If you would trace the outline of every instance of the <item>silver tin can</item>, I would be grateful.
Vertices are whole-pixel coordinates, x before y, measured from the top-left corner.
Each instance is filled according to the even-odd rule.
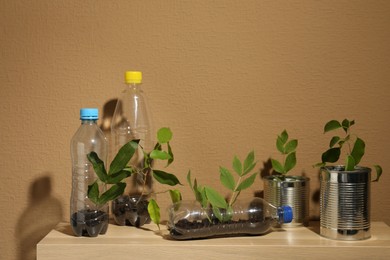
[[[344,171],[345,166],[329,166],[321,168],[320,175],[320,234],[327,238],[339,240],[361,240],[371,238],[370,229],[370,193],[371,169],[364,167],[356,167],[354,171]]]
[[[293,211],[293,218],[292,222],[287,224],[283,224],[283,227],[288,227],[307,226],[309,221],[309,203],[310,183],[310,179],[306,177],[298,176],[267,176],[263,178],[264,184],[264,199],[270,203],[275,206],[280,206],[287,205],[292,207]]]

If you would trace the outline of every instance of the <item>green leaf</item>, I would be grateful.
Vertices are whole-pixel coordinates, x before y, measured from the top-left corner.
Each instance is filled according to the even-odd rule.
[[[150,157],[150,153],[148,153],[144,151],[143,152],[143,163],[144,163],[143,167],[144,169],[151,168],[152,168],[153,159]]]
[[[168,149],[168,154],[170,155],[170,159],[168,159],[167,166],[169,166],[172,162],[173,164],[174,158],[174,157],[172,149],[169,142],[167,143]]]
[[[157,137],[158,141],[160,144],[167,143],[171,140],[173,135],[171,130],[169,128],[165,127],[164,128],[160,128],[157,133]]]
[[[180,191],[175,189],[176,190],[169,190],[169,192],[171,199],[172,203],[176,203],[180,201],[181,201],[182,197]]]
[[[200,200],[202,207],[205,208],[208,206],[208,200],[206,192],[206,189],[203,187],[198,187],[198,189],[200,196],[201,199]]]
[[[187,181],[189,184],[195,196],[196,200],[197,201],[201,203],[203,206],[203,200],[202,193],[201,195],[202,190],[199,186],[198,188],[196,177],[194,180],[194,184],[192,186],[191,177],[191,172],[189,171],[187,175]]]
[[[110,201],[115,199],[121,195],[122,195],[126,186],[126,183],[121,182],[111,186],[111,188],[109,189],[100,196],[99,200],[99,204],[102,205]]]
[[[276,146],[278,151],[282,154],[286,153],[285,152],[284,149],[284,145],[285,143],[281,137],[279,135],[276,140]]]
[[[172,186],[179,184],[181,185],[180,181],[179,181],[175,175],[159,170],[154,170],[153,168],[153,176],[158,182],[162,184],[166,184]]]
[[[382,167],[378,165],[374,165],[374,167],[376,171],[376,179],[372,180],[375,182],[379,181],[380,178],[382,174]]]
[[[241,176],[243,171],[242,170],[242,164],[241,162],[237,157],[236,155],[233,160],[233,168],[236,173],[240,176]]]
[[[207,200],[206,202],[204,201],[206,197],[205,197],[203,193],[202,195],[203,190],[202,187],[198,186],[196,178],[194,180],[194,184],[193,189],[195,196],[196,200],[201,203],[202,207],[203,205],[207,205]]]
[[[187,174],[187,179],[186,177],[187,181],[187,182],[192,190],[194,191],[194,187],[193,187],[191,179],[191,171],[189,170]]]
[[[254,156],[254,151],[249,152],[249,153],[244,161],[244,171],[242,176],[246,175],[248,173],[253,170],[254,166],[255,168],[256,163],[254,163],[255,155]]]
[[[229,170],[225,169],[227,168],[220,167],[220,180],[223,185],[227,188],[233,192],[236,184],[234,179],[232,175]]]
[[[339,141],[341,138],[338,136],[333,136],[330,142],[329,147],[330,148],[334,147],[334,145],[336,145]]]
[[[106,182],[107,178],[107,174],[105,168],[104,163],[98,156],[95,152],[90,152],[87,156],[88,159],[91,163],[93,167],[95,172],[98,177],[102,182]]]
[[[250,187],[253,184],[258,173],[257,172],[251,175],[251,176],[247,178],[242,182],[239,185],[237,189],[237,191],[241,191],[246,189]]]
[[[357,165],[359,164],[361,160],[364,155],[365,151],[365,143],[362,139],[358,138],[357,138],[354,144],[354,146],[352,150],[351,155],[354,159],[355,160],[355,164]]]
[[[288,154],[285,161],[284,169],[286,173],[288,172],[295,167],[296,163],[296,152],[291,152],[293,153]]]
[[[283,145],[287,142],[288,138],[288,134],[286,130],[284,130],[279,137],[280,137],[281,141],[283,144]]]
[[[212,210],[214,214],[220,222],[223,222],[223,217],[221,212],[219,208],[217,207],[212,206]]]
[[[290,140],[285,146],[285,150],[284,148],[285,154],[288,154],[296,150],[296,149],[298,145],[298,140],[296,139],[292,139],[294,140]]]
[[[355,169],[356,163],[354,158],[350,155],[348,155],[346,159],[346,166],[345,170],[348,171],[353,171]]]
[[[327,122],[325,126],[324,127],[324,133],[337,129],[342,127],[339,121],[335,120],[330,120],[332,121]]]
[[[160,229],[160,225],[159,227],[160,221],[160,209],[157,203],[154,199],[150,199],[148,205],[148,212],[152,221],[156,224],[157,224],[159,229]]]
[[[242,175],[243,176],[247,175],[249,173],[253,170],[256,165],[256,163],[254,163],[248,167],[244,172]]]
[[[106,183],[109,184],[115,184],[132,175],[133,172],[126,169],[127,170],[122,170],[119,172],[107,176],[107,180]]]
[[[229,205],[228,208],[227,208],[225,213],[223,219],[225,222],[229,221],[233,218],[234,212],[233,208],[231,208],[233,207]]]
[[[190,170],[189,173],[187,175],[187,180],[190,185],[191,189],[192,189],[195,196],[196,201],[200,203],[202,207],[202,208],[206,208],[208,203],[207,200],[204,190],[202,187],[198,186],[196,178],[194,180],[194,184],[192,185],[190,174]]]
[[[93,203],[98,204],[99,194],[99,187],[97,182],[95,181],[94,183],[88,186],[88,197]]]
[[[341,152],[340,148],[331,148],[322,154],[322,161],[323,163],[328,162],[332,163],[337,162],[340,156],[340,152]]]
[[[210,203],[213,207],[216,207],[226,209],[227,207],[227,203],[223,196],[221,196],[218,192],[213,189],[209,187],[204,187],[207,198]]]
[[[152,152],[150,154],[150,158],[154,159],[165,160],[171,159],[171,157],[169,153],[164,151],[156,150],[152,150]]]
[[[155,145],[156,146],[152,149],[155,150],[162,150],[162,145],[161,144],[157,142]]]
[[[342,126],[344,131],[346,132],[344,133],[348,133],[348,131],[351,125],[351,122],[349,120],[345,119],[342,121]]]
[[[285,174],[286,173],[284,168],[280,162],[274,159],[271,159],[272,167],[275,171],[281,174]]]
[[[139,140],[132,140],[127,143],[121,147],[114,159],[111,163],[110,166],[109,172],[108,174],[110,175],[118,172],[125,168],[135,152],[138,147]]]

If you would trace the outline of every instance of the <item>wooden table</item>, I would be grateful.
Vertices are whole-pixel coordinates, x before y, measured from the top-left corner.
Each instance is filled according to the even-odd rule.
[[[196,259],[279,259],[329,259],[333,260],[340,259],[390,259],[390,227],[381,222],[371,222],[371,232],[372,236],[369,240],[351,242],[347,241],[337,241],[324,238],[319,235],[319,223],[315,222],[306,227],[279,229],[262,236],[229,237],[186,241],[177,241],[169,239],[165,226],[161,226],[163,231],[159,233],[156,225],[150,224],[138,229],[133,227],[121,226],[110,224],[107,233],[94,238],[73,236],[69,223],[61,223],[37,244],[37,260],[55,259],[62,260],[73,259],[88,259],[92,260],[101,259],[112,259],[116,260],[127,259],[172,259],[176,260],[183,259],[191,260]]]

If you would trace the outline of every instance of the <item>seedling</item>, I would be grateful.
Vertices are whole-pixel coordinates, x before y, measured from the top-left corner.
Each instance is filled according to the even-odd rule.
[[[329,144],[329,148],[323,153],[321,158],[322,160],[321,162],[314,165],[314,167],[323,167],[328,165],[328,163],[338,163],[343,148],[346,150],[345,171],[351,171],[355,170],[355,167],[359,164],[365,153],[365,143],[362,139],[355,135],[351,134],[351,128],[356,122],[353,120],[344,119],[342,122],[336,120],[332,120],[326,123],[324,127],[324,133],[333,132],[338,129],[343,129],[344,135],[342,136],[336,135],[332,137]],[[382,173],[382,169],[380,165],[373,165],[376,171],[376,178],[372,181],[378,181]]]

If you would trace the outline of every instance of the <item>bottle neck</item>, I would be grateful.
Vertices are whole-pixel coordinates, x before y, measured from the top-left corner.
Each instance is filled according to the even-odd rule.
[[[281,206],[277,208],[279,218],[279,222],[282,223],[290,223],[292,221],[293,217],[293,211],[291,207],[289,206]]]
[[[89,125],[93,124],[97,124],[97,119],[81,119],[81,124],[88,124]]]
[[[141,83],[126,83],[126,88],[131,90],[134,91],[142,91],[141,87]]]

